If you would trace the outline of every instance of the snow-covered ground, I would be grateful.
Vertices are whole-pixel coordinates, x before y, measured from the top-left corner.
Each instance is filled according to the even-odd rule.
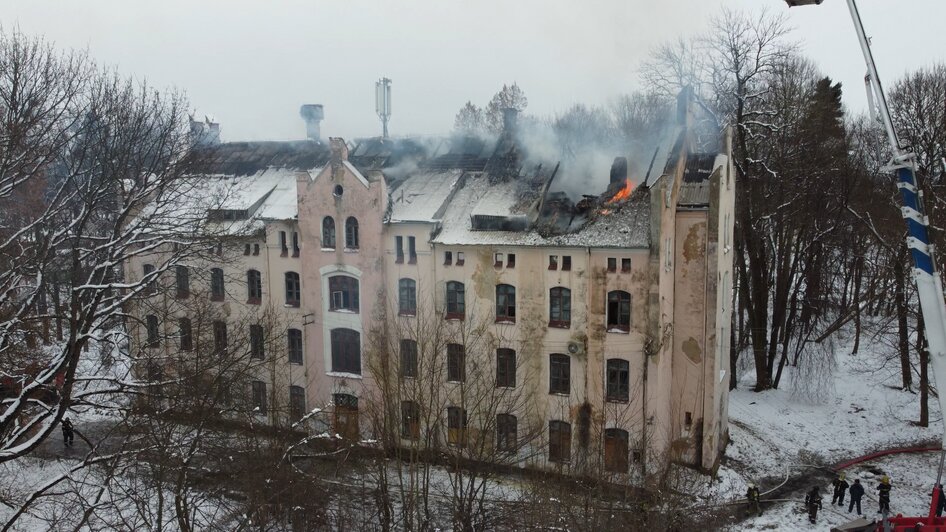
[[[930,397],[930,426],[925,428],[914,425],[919,418],[919,396],[914,393],[902,391],[897,362],[888,360],[896,351],[884,337],[864,335],[858,355],[851,355],[851,339],[845,339],[832,346],[834,361],[815,364],[808,370],[787,369],[780,389],[756,393],[751,390],[754,380],[753,371],[746,371],[730,400],[730,442],[714,493],[728,500],[742,498],[748,481],[758,482],[763,493],[777,487],[786,477],[805,472],[818,473],[823,467],[883,449],[925,442],[935,443],[941,438],[943,427],[936,398]],[[891,508],[894,514],[921,515],[926,511],[938,464],[939,453],[920,453],[890,456],[852,467],[846,471],[848,482],[860,477],[867,491],[862,509],[869,518],[877,516],[876,485],[882,472],[891,476],[893,486]],[[738,530],[822,530],[849,520],[855,516],[830,505],[830,481],[819,482],[825,505],[817,525],[810,525],[801,502],[811,483],[784,497],[791,500],[769,503],[763,516],[739,524]],[[818,357],[825,353],[815,349],[810,353]]]

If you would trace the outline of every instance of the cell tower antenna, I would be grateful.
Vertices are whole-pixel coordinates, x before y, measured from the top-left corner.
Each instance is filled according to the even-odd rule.
[[[388,124],[391,114],[391,79],[383,76],[376,84],[376,112],[382,122],[383,129],[382,138],[388,138]]]

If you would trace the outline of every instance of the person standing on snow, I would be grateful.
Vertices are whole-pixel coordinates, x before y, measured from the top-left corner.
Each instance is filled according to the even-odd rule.
[[[749,483],[746,495],[748,503],[746,511],[747,516],[753,510],[760,516],[762,516],[762,511],[760,505],[760,493],[758,487],[753,483]]]
[[[891,485],[889,476],[883,475],[880,484],[877,486],[879,502],[879,508],[878,513],[885,514],[889,513],[890,509],[890,497]]]
[[[862,515],[861,504],[861,499],[865,492],[864,488],[859,479],[855,479],[854,484],[850,488],[850,493],[849,514],[856,505],[858,515]]]
[[[63,439],[65,446],[70,447],[72,446],[74,439],[74,429],[72,423],[68,417],[63,417],[61,424],[61,428],[63,436]]]
[[[839,506],[843,506],[845,495],[849,486],[845,479],[846,477],[842,471],[832,482],[834,488],[832,502],[833,506],[836,502]]]
[[[817,513],[822,507],[822,499],[817,486],[814,486],[811,491],[806,494],[805,503],[808,510],[809,518],[810,523],[815,524],[817,517]]]

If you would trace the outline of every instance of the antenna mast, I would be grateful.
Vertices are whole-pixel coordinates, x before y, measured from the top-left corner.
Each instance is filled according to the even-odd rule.
[[[383,128],[382,138],[388,138],[388,124],[391,114],[391,79],[383,77],[376,84],[376,112],[382,122]]]

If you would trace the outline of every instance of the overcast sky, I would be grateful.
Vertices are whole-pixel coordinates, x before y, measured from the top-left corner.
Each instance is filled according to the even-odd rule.
[[[865,110],[864,65],[844,0],[826,0],[822,7],[787,8],[782,0],[444,0],[174,1],[148,2],[89,0],[77,2],[34,0],[4,0],[0,6],[0,20],[7,28],[16,23],[26,34],[42,34],[62,47],[86,48],[100,64],[117,67],[122,73],[148,79],[155,86],[183,88],[195,109],[218,118],[224,140],[303,139],[306,131],[297,111],[301,103],[325,104],[323,135],[352,137],[380,134],[380,124],[374,112],[374,82],[383,75],[393,79],[392,135],[449,132],[456,110],[468,99],[482,106],[505,83],[517,82],[528,96],[530,114],[553,114],[575,103],[603,104],[616,95],[640,89],[639,65],[653,46],[668,39],[699,34],[721,6],[786,12],[800,46],[826,73],[844,84],[846,104],[853,110]],[[860,7],[883,81],[889,85],[908,70],[946,60],[946,0],[860,0]]]

